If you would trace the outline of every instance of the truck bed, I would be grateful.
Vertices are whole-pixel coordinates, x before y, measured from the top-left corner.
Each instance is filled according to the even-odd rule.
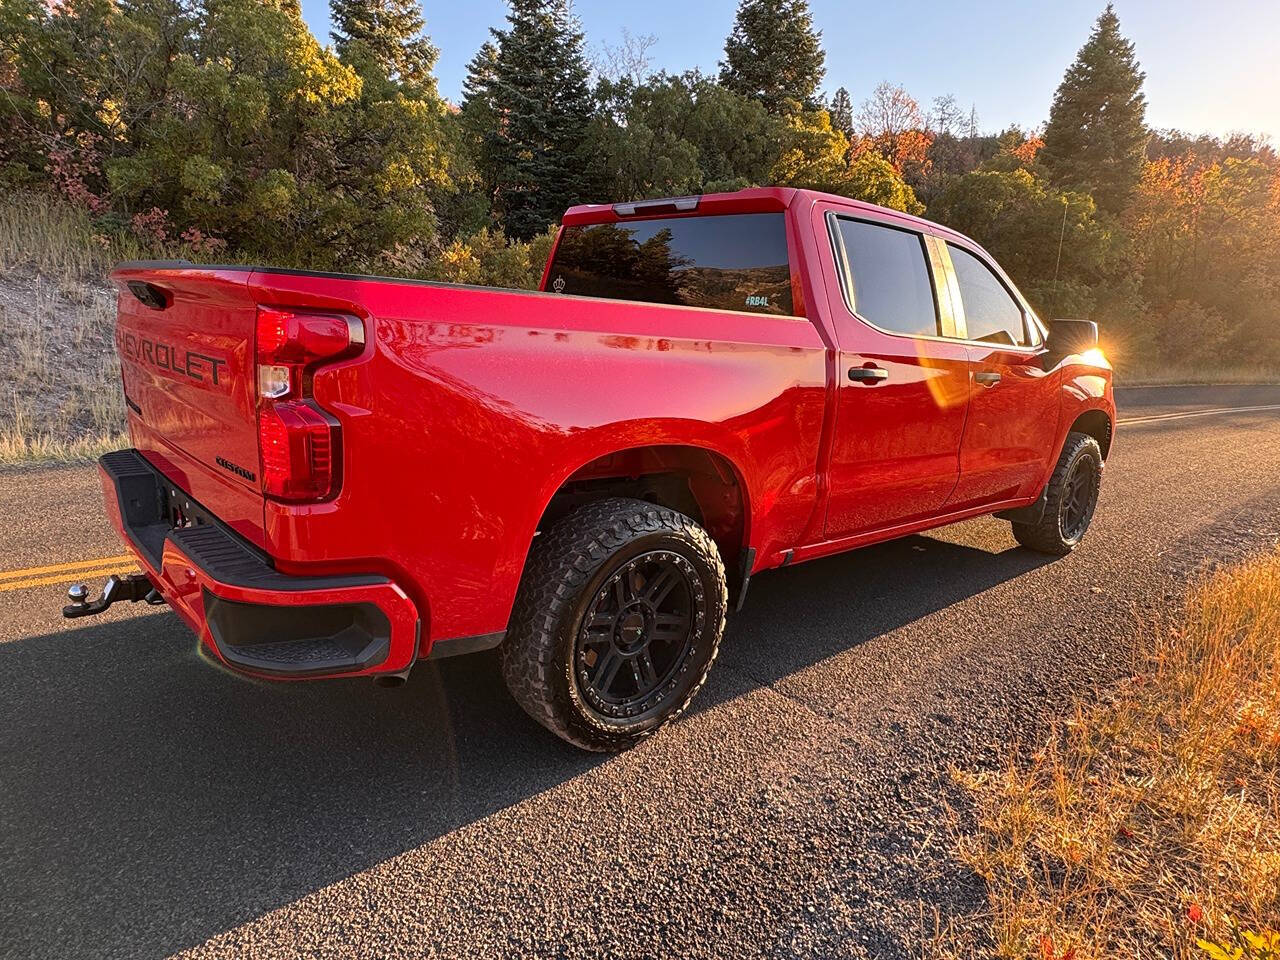
[[[167,262],[122,263],[112,276],[119,289],[119,335],[132,445],[179,490],[190,495],[268,557],[275,568],[290,575],[378,574],[401,583],[423,616],[423,653],[439,640],[489,636],[504,629],[528,549],[553,493],[576,474],[588,480],[595,462],[633,447],[705,450],[711,464],[730,464],[753,516],[752,540],[763,548],[794,541],[810,521],[827,386],[828,349],[814,324],[804,318],[248,266],[204,266]],[[354,317],[362,328],[363,344],[355,355],[315,370],[308,386],[315,403],[341,434],[334,495],[315,503],[288,503],[263,494],[252,320],[260,309],[283,309]]]

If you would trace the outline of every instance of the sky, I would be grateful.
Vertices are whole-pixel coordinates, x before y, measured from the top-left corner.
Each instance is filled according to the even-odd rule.
[[[1106,0],[916,0],[913,4],[860,0],[810,0],[815,24],[822,32],[827,70],[823,90],[846,86],[857,106],[881,80],[904,86],[925,108],[934,97],[951,93],[964,108],[976,107],[981,129],[994,132],[1015,123],[1028,130],[1043,123],[1062,74],[1087,36]],[[1221,135],[1239,131],[1265,134],[1280,146],[1280,0],[1116,0],[1115,9],[1145,71],[1150,126]],[[695,67],[715,73],[738,0],[643,0],[634,3],[605,0],[577,0],[575,8],[584,26],[588,51],[620,41],[624,27],[634,35],[653,35],[652,68],[678,72]],[[500,0],[423,1],[428,33],[440,52],[437,75],[442,96],[459,101],[466,65],[494,25],[502,25],[506,7]],[[329,39],[328,0],[303,0],[304,17],[322,43]]]

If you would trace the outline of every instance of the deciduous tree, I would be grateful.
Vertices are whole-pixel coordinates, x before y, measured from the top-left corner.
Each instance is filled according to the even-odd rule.
[[[1275,332],[1275,304],[1280,301],[1280,238],[1275,227],[1280,221],[1280,166],[1261,156],[1228,156],[1221,160],[1204,161],[1190,152],[1178,158],[1163,157],[1146,164],[1125,219],[1130,235],[1130,270],[1142,279],[1142,294],[1159,318],[1205,318],[1203,314],[1177,304],[1197,303],[1234,329],[1229,359],[1246,362],[1280,361],[1280,339]],[[1151,339],[1164,343],[1180,338],[1180,333],[1155,330]]]
[[[528,242],[509,242],[500,230],[486,228],[470,236],[453,240],[425,265],[420,272],[425,278],[444,282],[535,289],[539,283],[555,237],[555,230],[544,232]]]
[[[187,0],[66,0],[55,4],[32,0],[0,0],[0,182],[15,186],[33,186],[50,182],[63,197],[91,210],[108,206],[102,163],[112,157],[129,154],[166,96],[173,58],[191,49],[195,16]]]
[[[872,150],[865,150],[855,154],[850,162],[839,192],[850,197],[919,216],[925,212],[925,207],[917,198],[914,191],[888,161]]]
[[[807,111],[793,114],[785,119],[781,153],[773,171],[773,180],[779,184],[819,190],[842,195],[915,214],[923,213],[923,206],[890,163],[873,150],[865,148],[851,155],[850,143],[843,133],[834,129],[826,111]]]
[[[626,78],[618,82],[601,81],[596,92],[598,105],[587,145],[593,160],[593,183],[599,196],[622,200],[736,189],[766,183],[777,154],[779,122],[768,114],[759,102],[738,95],[695,71],[679,76],[660,74],[637,86]]]
[[[885,159],[910,183],[920,184],[928,171],[928,151],[933,139],[917,102],[901,87],[882,81],[862,105],[856,121],[857,131],[862,138]]]
[[[164,211],[177,230],[190,226],[225,240],[242,255],[304,265],[370,268],[398,246],[428,244],[435,232],[430,189],[447,176],[448,164],[438,127],[444,107],[436,99],[408,95],[395,84],[368,86],[359,74],[317,43],[293,7],[252,0],[207,0],[192,51],[175,58],[168,93],[132,153],[105,163],[114,197],[131,209]]]
[[[254,0],[210,0],[205,6],[193,50],[175,58],[165,101],[158,106],[134,153],[106,163],[113,194],[132,209],[166,211],[179,227],[194,223],[243,251],[298,262],[327,262],[350,251],[337,242],[344,229],[343,212],[353,199],[335,195],[331,188],[334,162],[333,134],[337,111],[360,96],[360,78],[317,43],[298,16],[279,6]]]
[[[953,179],[929,208],[929,216],[977,240],[989,250],[1037,306],[1048,316],[1087,316],[1094,305],[1092,288],[1106,277],[1113,239],[1109,231],[1098,221],[1096,207],[1088,194],[1056,191],[1027,169],[979,170]],[[1057,258],[1061,247],[1061,264]]]
[[[650,50],[657,44],[657,37],[651,34],[635,35],[628,28],[623,28],[619,42],[615,44],[602,43],[593,60],[593,68],[599,78],[615,82],[628,78],[634,85],[641,85],[650,75]]]

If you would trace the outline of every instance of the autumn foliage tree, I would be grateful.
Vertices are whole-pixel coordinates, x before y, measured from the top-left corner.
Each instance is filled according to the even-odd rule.
[[[845,196],[914,214],[924,213],[924,207],[895,168],[875,151],[867,149],[854,149],[845,135],[832,126],[830,116],[825,110],[796,112],[785,118],[780,141],[781,150],[772,170],[771,181],[778,184],[817,190]]]
[[[1225,348],[1235,362],[1280,362],[1280,338],[1275,331],[1275,310],[1280,296],[1280,165],[1254,156],[1205,161],[1189,153],[1177,158],[1163,157],[1146,163],[1126,217],[1130,238],[1130,269],[1141,278],[1141,294],[1155,320],[1150,338],[1158,355],[1167,360],[1188,355],[1186,348],[1193,337],[1200,337],[1210,356],[1220,356]]]
[[[863,103],[856,119],[857,132],[866,143],[892,165],[895,170],[909,182],[920,183],[929,170],[929,148],[933,139],[917,102],[903,88],[882,82]]]

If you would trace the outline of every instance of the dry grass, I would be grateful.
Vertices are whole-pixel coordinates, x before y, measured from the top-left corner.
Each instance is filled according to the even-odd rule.
[[[106,288],[86,281],[70,279],[50,280],[43,274],[15,270],[0,276],[0,364],[6,375],[0,386],[0,463],[40,459],[73,459],[92,455],[105,437],[119,437],[125,421],[118,363],[112,341],[114,299]]]
[[[95,427],[56,434],[40,429],[32,413],[30,404],[14,392],[7,411],[0,418],[0,466],[38,462],[77,462],[93,459],[107,452],[127,445],[127,439],[122,432],[119,425],[123,418],[108,412],[101,413],[101,423],[94,415]],[[109,391],[104,389],[97,391],[100,397],[105,398]],[[98,403],[111,402],[101,398]]]
[[[0,197],[0,367],[5,376],[0,385],[0,464],[43,460],[70,461],[87,459],[125,442],[122,432],[125,420],[119,370],[113,343],[115,296],[106,279],[111,268],[121,260],[153,258],[201,259],[199,254],[182,244],[147,244],[123,232],[99,229],[86,213],[41,194],[12,194]]]
[[[1223,367],[1212,363],[1193,365],[1127,369],[1121,368],[1116,371],[1116,386],[1149,386],[1194,384],[1217,385],[1280,384],[1280,368],[1264,365],[1248,365]]]
[[[1180,624],[1154,631],[1142,669],[1102,702],[1078,708],[1031,760],[992,774],[956,774],[974,800],[978,827],[957,837],[960,857],[986,882],[989,902],[989,933],[994,955],[1004,958],[1216,957],[1196,940],[1221,943],[1226,957],[1275,957],[1262,938],[1250,945],[1243,933],[1280,929],[1280,559],[1280,554],[1217,575],[1191,592]],[[938,954],[968,953],[941,937]]]
[[[103,451],[126,444],[122,434],[124,416],[118,365],[113,348],[114,299],[104,277],[116,261],[151,253],[127,237],[98,234],[86,214],[41,196],[17,194],[0,199],[0,366],[6,373],[0,388],[0,465],[34,461],[73,461],[93,458]]]
[[[11,427],[0,432],[0,467],[18,464],[53,463],[79,463],[95,459],[105,453],[128,446],[128,437],[119,433],[105,433],[97,436],[83,435],[68,439],[47,434],[23,435]]]
[[[50,279],[67,280],[77,279],[102,280],[116,262],[143,257],[149,254],[141,243],[120,234],[109,235],[96,231],[86,213],[39,194],[18,194],[5,198],[0,204],[0,268],[28,267]]]

